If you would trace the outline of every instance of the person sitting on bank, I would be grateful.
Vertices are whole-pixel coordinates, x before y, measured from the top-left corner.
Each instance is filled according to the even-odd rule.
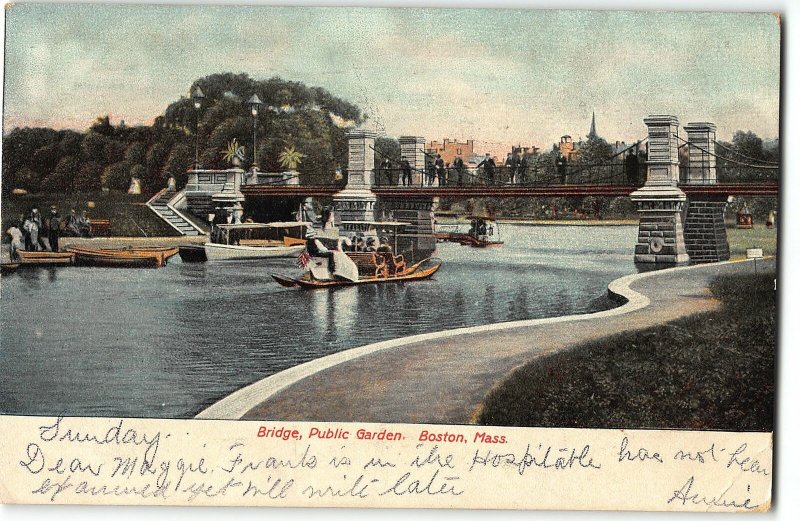
[[[76,237],[80,237],[80,231],[78,225],[78,220],[79,218],[75,209],[71,209],[69,215],[66,219],[65,226],[66,231],[71,235]]]
[[[80,237],[85,238],[92,238],[91,227],[91,222],[89,218],[86,210],[82,210],[81,215],[77,219],[76,224]]]

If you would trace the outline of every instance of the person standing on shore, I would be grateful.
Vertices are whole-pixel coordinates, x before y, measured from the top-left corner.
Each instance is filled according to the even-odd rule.
[[[50,250],[53,252],[59,252],[59,241],[61,230],[61,219],[55,206],[52,205],[49,219],[48,220],[48,238]]]
[[[12,261],[17,260],[18,256],[17,251],[24,249],[23,234],[20,229],[15,226],[10,226],[6,233],[11,237],[10,248],[10,257]]]

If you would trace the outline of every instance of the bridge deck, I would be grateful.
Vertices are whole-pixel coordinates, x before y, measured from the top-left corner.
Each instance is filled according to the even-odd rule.
[[[465,186],[423,187],[400,187],[376,186],[371,189],[377,196],[394,198],[417,197],[540,197],[628,196],[641,186],[634,185],[612,185],[608,184],[584,185],[509,185],[490,186],[481,185]],[[778,195],[778,183],[720,183],[712,185],[678,185],[688,195],[711,195],[716,196],[741,195]],[[248,185],[241,187],[241,192],[247,196],[263,197],[278,196],[314,196],[318,197],[331,196],[342,190],[341,186],[307,185],[281,186],[273,185]]]

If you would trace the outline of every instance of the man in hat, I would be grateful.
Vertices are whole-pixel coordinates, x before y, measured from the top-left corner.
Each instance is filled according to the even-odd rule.
[[[486,182],[491,185],[495,184],[494,183],[494,175],[496,164],[490,153],[486,153],[484,158],[477,166],[478,168],[483,166],[484,172],[486,178]]]
[[[403,158],[400,163],[402,172],[402,186],[412,186],[412,171],[409,160]]]
[[[48,239],[50,250],[57,253],[59,250],[59,244],[58,246],[61,230],[61,219],[58,213],[56,206],[51,206],[50,213],[48,220]]]
[[[439,186],[446,186],[445,169],[445,164],[440,154],[437,154],[434,163],[435,176],[439,182]]]
[[[456,172],[457,176],[457,181],[459,186],[463,185],[464,162],[461,156],[456,156],[453,162],[453,167]]]

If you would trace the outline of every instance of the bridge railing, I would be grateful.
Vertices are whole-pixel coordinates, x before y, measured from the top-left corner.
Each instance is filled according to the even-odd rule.
[[[415,172],[404,176],[402,168],[383,168],[375,171],[375,187],[423,188],[451,186],[491,186],[495,187],[512,186],[590,185],[642,185],[646,177],[646,165],[641,163],[632,167],[621,163],[548,165],[534,164],[526,168],[499,166],[493,169],[477,168],[469,168],[457,169],[453,167],[447,167],[443,169],[429,169],[423,172]]]

